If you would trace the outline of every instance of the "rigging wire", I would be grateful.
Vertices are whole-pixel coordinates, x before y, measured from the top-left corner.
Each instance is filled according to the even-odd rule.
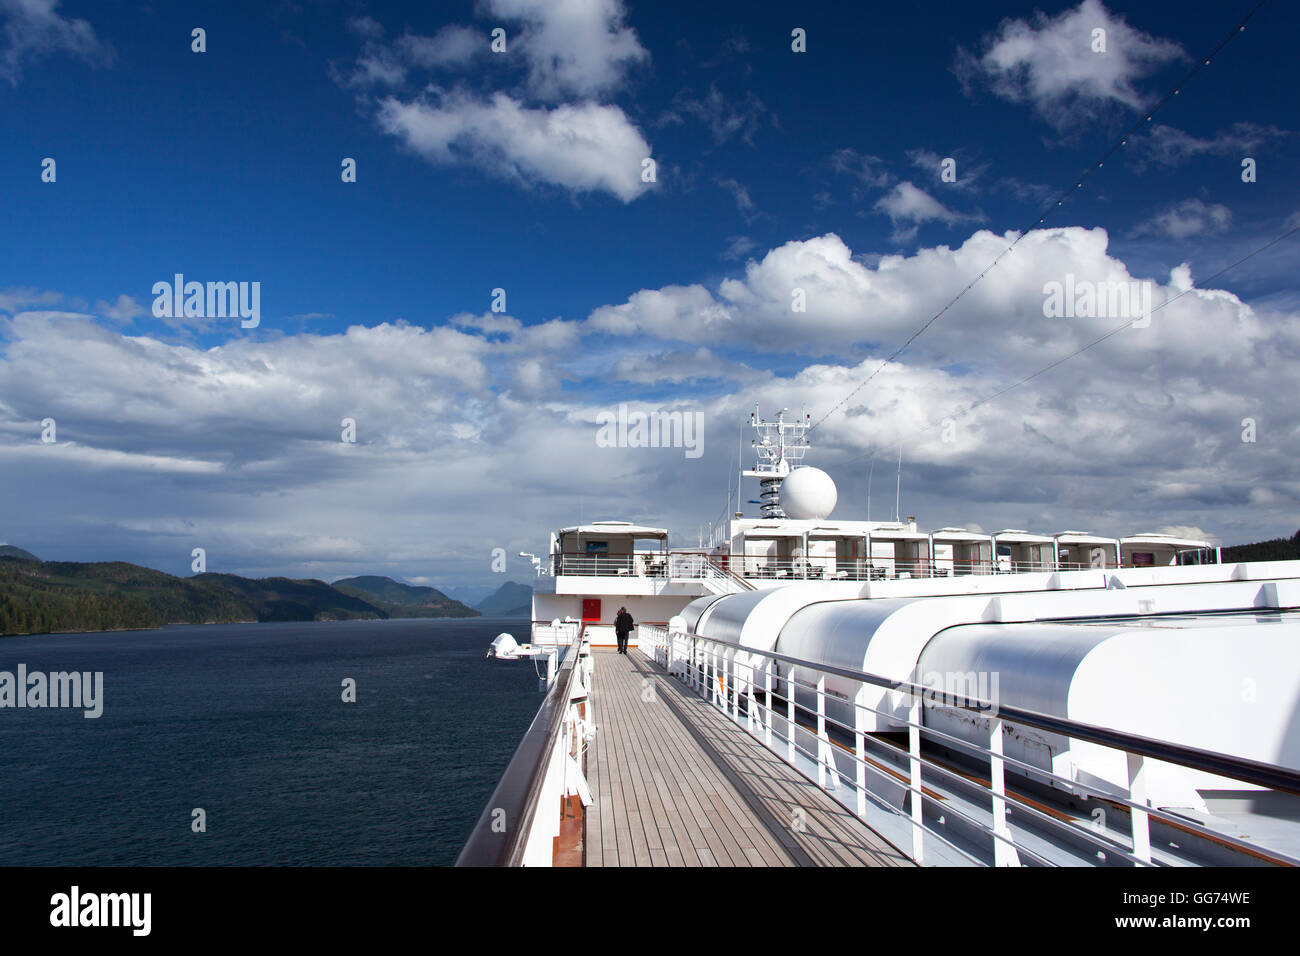
[[[1134,326],[1134,320],[1126,319],[1124,323],[1113,328],[1072,352],[1046,365],[1008,385],[976,401],[946,418],[962,418],[976,409],[992,402],[1011,391],[1060,366],[1116,335],[1123,330]],[[1208,284],[1249,260],[1300,232],[1300,225],[1297,225],[1244,256],[1225,266],[1201,281]],[[1181,291],[1148,311],[1146,317],[1150,316],[1194,291],[1202,291],[1193,286]],[[915,432],[916,436],[923,435],[942,424],[945,418],[929,423]],[[840,464],[845,465],[854,463],[876,453],[868,452]]]

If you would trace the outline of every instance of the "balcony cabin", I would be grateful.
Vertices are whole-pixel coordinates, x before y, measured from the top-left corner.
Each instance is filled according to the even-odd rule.
[[[840,524],[819,524],[808,530],[806,537],[806,549],[809,577],[824,580],[865,580],[867,576],[868,537],[850,523]]]
[[[919,572],[928,562],[929,550],[928,535],[916,531],[915,525],[819,519],[801,520],[782,518],[732,521],[730,531],[730,552],[715,552],[715,561],[761,586],[798,580],[863,581]]]
[[[904,524],[882,525],[875,528],[866,536],[869,559],[868,578],[872,579],[924,577],[929,576],[931,564],[930,535],[918,530],[914,521]]]
[[[733,545],[732,571],[747,578],[788,580],[794,578],[796,568],[803,563],[805,530],[791,521],[768,521],[756,523],[742,529],[739,535],[739,549]]]
[[[930,534],[930,546],[933,557],[933,571],[936,576],[954,576],[991,573],[993,565],[993,540],[991,535],[973,532],[959,528],[946,527]]]
[[[1055,536],[1057,560],[1059,570],[1077,570],[1099,568],[1114,568],[1119,566],[1120,543],[1117,539],[1094,535],[1087,532],[1073,531],[1064,531]]]
[[[1187,565],[1217,563],[1217,550],[1210,542],[1202,540],[1157,533],[1145,533],[1120,539],[1120,551],[1122,567],[1133,567]]]
[[[1033,533],[1020,529],[1004,529],[993,534],[994,573],[1015,573],[1049,571],[1055,570],[1053,551],[1055,544],[1053,537]]]
[[[668,572],[668,530],[637,525],[623,521],[599,521],[588,524],[561,529],[552,547],[556,575],[662,577]]]

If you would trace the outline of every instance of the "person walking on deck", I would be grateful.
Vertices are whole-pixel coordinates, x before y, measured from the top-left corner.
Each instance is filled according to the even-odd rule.
[[[618,653],[626,654],[629,636],[635,625],[633,619],[624,606],[620,608],[614,622],[617,639]]]

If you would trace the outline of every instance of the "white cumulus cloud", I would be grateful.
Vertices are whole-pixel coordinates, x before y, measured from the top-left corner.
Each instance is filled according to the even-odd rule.
[[[486,13],[523,24],[522,34],[511,41],[529,61],[529,87],[534,95],[553,100],[568,96],[597,97],[610,93],[620,85],[628,68],[649,61],[649,53],[641,44],[635,31],[624,24],[625,11],[620,0],[486,0]]]
[[[962,50],[955,69],[964,82],[983,81],[1004,99],[1031,104],[1041,116],[1058,126],[1069,125],[1083,116],[1094,116],[1100,107],[1116,103],[1138,110],[1148,99],[1137,87],[1137,82],[1184,55],[1178,43],[1154,37],[1129,25],[1122,16],[1111,13],[1099,0],[1083,0],[1079,5],[1052,16],[1037,12],[1032,20],[1006,19],[995,34],[986,40],[982,54]],[[1104,53],[1095,49],[1098,37],[1104,37]]]
[[[650,146],[618,107],[589,103],[530,109],[500,92],[484,100],[463,92],[453,92],[411,102],[391,97],[382,100],[378,116],[381,127],[434,164],[472,164],[522,185],[549,184],[580,192],[608,192],[628,203],[652,187],[641,179],[643,159],[650,157]]]

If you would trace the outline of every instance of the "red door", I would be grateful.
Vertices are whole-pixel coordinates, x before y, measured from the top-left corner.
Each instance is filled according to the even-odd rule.
[[[582,618],[583,622],[589,622],[598,623],[601,618],[601,599],[589,598],[584,598],[582,604]]]

